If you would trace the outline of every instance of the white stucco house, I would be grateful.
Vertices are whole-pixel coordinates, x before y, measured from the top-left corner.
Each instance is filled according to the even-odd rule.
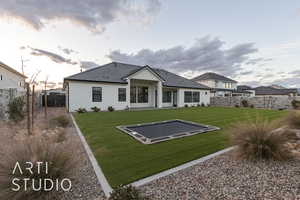
[[[17,91],[24,91],[25,85],[26,76],[22,74],[5,64],[1,62],[0,63],[0,89],[17,89]]]
[[[215,97],[216,96],[220,97],[231,96],[250,96],[252,95],[250,91],[244,90],[239,90],[237,86],[238,82],[229,78],[215,73],[209,72],[210,73],[205,73],[192,79],[190,79],[194,81],[209,87],[212,88],[211,93],[211,97]]]
[[[88,110],[92,107],[96,106],[101,108],[101,110],[107,110],[110,105],[117,110],[122,110],[130,108],[156,108],[169,107],[195,106],[202,103],[206,105],[210,103],[210,88],[206,86],[180,76],[162,69],[154,68],[147,66],[140,66],[116,62],[113,62],[64,78],[64,85],[66,92],[66,104],[68,111],[73,112],[80,108],[84,108]]]

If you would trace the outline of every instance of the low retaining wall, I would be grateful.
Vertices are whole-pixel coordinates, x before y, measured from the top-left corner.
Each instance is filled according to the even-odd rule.
[[[210,102],[212,106],[218,106],[233,107],[237,105],[242,107],[242,103],[240,103],[244,100],[247,100],[249,106],[252,105],[256,108],[277,109],[291,109],[293,108],[291,103],[294,99],[300,101],[300,97],[276,96],[278,97],[211,97]]]
[[[0,89],[0,120],[8,119],[6,118],[8,117],[6,112],[7,110],[7,106],[12,99],[18,96],[21,96],[25,94],[20,92],[19,92],[15,89]]]

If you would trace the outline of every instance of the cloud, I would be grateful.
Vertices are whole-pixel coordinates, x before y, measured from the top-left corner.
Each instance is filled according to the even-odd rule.
[[[86,69],[90,69],[98,66],[100,65],[96,63],[91,61],[81,61],[80,60],[81,68]]]
[[[212,38],[207,36],[200,39],[197,39],[193,45],[189,47],[177,46],[166,49],[155,50],[143,49],[135,53],[130,54],[121,52],[120,50],[111,51],[108,56],[111,60],[142,65],[147,65],[164,68],[181,73],[189,70],[194,72],[205,71],[213,71],[221,73],[225,75],[231,75],[235,74],[242,69],[242,65],[250,61],[251,59],[251,64],[259,63],[262,60],[254,60],[249,58],[250,55],[258,51],[258,49],[254,47],[254,43],[247,43],[241,44],[225,49],[224,44],[226,43],[217,38]]]
[[[29,25],[34,29],[39,30],[45,26],[49,22],[60,20],[67,20],[71,22],[82,26],[95,33],[102,33],[105,29],[106,25],[123,17],[134,17],[140,20],[142,20],[156,14],[160,10],[161,6],[160,1],[156,0],[144,0],[140,2],[128,0],[58,0],[54,1],[44,0],[32,0],[28,1],[12,0],[1,1],[0,8],[0,17],[8,17],[22,21]]]
[[[74,65],[78,64],[77,62],[73,61],[70,59],[65,58],[59,55],[45,50],[34,48],[28,46],[27,49],[28,47],[31,51],[31,53],[30,54],[34,56],[45,56],[49,58],[54,62],[61,64],[64,63],[72,65]]]
[[[65,53],[65,54],[69,55],[73,53],[76,53],[77,55],[78,52],[72,49],[66,48],[64,48],[60,46],[58,46],[58,49]]]

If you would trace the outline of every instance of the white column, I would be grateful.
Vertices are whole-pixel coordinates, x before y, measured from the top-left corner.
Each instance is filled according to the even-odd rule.
[[[162,106],[162,83],[160,80],[157,84],[157,104],[158,108],[161,108]]]
[[[129,78],[127,81],[128,82],[127,86],[126,95],[126,100],[128,108],[130,108],[130,94],[131,82]]]

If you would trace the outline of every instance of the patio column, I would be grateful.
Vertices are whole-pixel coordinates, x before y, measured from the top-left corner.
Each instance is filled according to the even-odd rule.
[[[126,96],[126,100],[128,108],[130,108],[130,95],[131,81],[129,78],[127,81],[128,82],[127,87]]]
[[[160,80],[157,84],[157,107],[160,108],[162,107],[162,83]]]

